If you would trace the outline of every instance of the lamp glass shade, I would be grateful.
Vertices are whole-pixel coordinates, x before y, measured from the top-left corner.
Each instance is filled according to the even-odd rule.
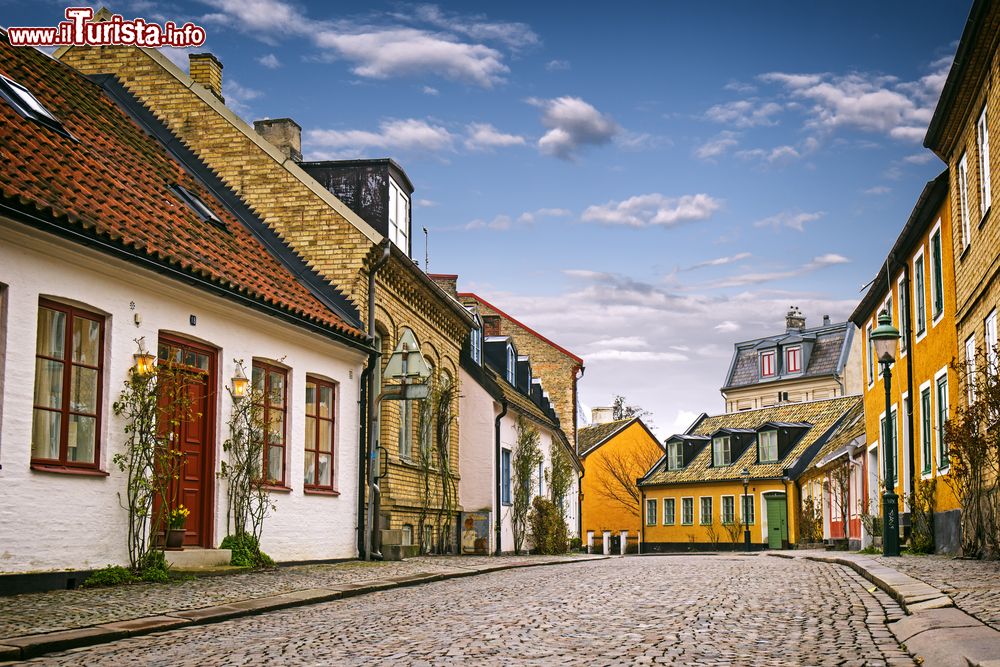
[[[150,375],[154,372],[154,368],[155,356],[152,354],[145,351],[141,351],[133,355],[134,363],[134,372],[138,375],[144,377]]]
[[[748,483],[750,475],[749,469],[745,467],[742,471],[741,474],[741,478],[745,484]]]
[[[249,379],[245,377],[243,373],[241,371],[231,379],[231,392],[233,397],[239,399],[245,397],[249,383]]]
[[[900,337],[899,331],[891,323],[891,317],[886,311],[882,311],[879,315],[878,320],[879,325],[871,332],[870,336],[871,344],[873,345],[876,357],[880,363],[894,363],[896,356],[897,343]]]

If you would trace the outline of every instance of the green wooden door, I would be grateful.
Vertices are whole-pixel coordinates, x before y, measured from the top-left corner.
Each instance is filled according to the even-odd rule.
[[[786,496],[783,494],[779,495],[765,495],[768,527],[768,546],[772,549],[781,549],[788,536],[787,521]]]

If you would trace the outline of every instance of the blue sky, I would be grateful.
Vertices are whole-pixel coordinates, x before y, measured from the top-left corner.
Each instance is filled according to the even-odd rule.
[[[196,20],[208,29],[207,48],[223,60],[226,102],[246,119],[292,116],[302,127],[306,159],[391,156],[401,163],[414,183],[414,257],[423,263],[422,226],[429,229],[430,271],[460,274],[460,290],[474,290],[585,358],[588,370],[579,388],[584,406],[606,405],[618,393],[652,411],[660,435],[682,429],[697,413],[723,410],[719,391],[735,342],[778,330],[789,305],[799,306],[813,325],[826,314],[843,321],[860,298],[859,288],[874,275],[924,184],[945,166],[920,145],[968,12],[969,2],[650,2],[617,6],[577,3],[294,3],[277,0],[207,0],[194,2],[135,2],[109,7],[129,18]],[[63,4],[2,3],[6,25],[56,24]]]

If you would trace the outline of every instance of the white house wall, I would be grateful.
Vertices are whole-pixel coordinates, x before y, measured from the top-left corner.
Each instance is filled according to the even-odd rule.
[[[214,458],[217,473],[233,401],[225,390],[235,371],[234,359],[243,359],[248,369],[254,357],[276,361],[289,368],[286,479],[291,491],[271,494],[277,509],[265,522],[262,548],[278,561],[355,557],[359,381],[364,355],[329,339],[155,274],[0,218],[0,290],[6,311],[6,330],[0,330],[0,388],[0,573],[88,568],[126,562],[126,512],[120,507],[117,494],[124,492],[124,476],[111,461],[114,454],[122,451],[123,423],[110,410],[133,364],[134,340],[142,336],[154,354],[159,332],[170,332],[210,344],[218,350]],[[106,314],[100,468],[111,474],[102,478],[30,470],[32,415],[37,317],[40,296],[65,301]],[[340,495],[307,495],[303,493],[304,393],[307,372],[337,382],[334,477]],[[226,483],[215,480],[213,541],[217,544],[226,533]],[[198,317],[196,327],[189,324],[190,315]],[[141,325],[134,324],[134,314],[141,315]]]
[[[467,511],[493,511],[495,487],[495,417],[499,412],[499,408],[493,397],[461,367],[459,372],[462,391],[459,398],[459,436],[460,466],[459,503]],[[491,531],[491,543],[493,540],[493,531]]]

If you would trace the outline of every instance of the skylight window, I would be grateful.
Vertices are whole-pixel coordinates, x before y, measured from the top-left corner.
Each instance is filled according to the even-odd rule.
[[[179,185],[174,185],[170,189],[204,221],[211,223],[220,227],[225,228],[225,224],[198,196]]]
[[[21,116],[35,121],[69,138],[74,139],[65,129],[62,124],[26,87],[0,74],[0,94]]]

